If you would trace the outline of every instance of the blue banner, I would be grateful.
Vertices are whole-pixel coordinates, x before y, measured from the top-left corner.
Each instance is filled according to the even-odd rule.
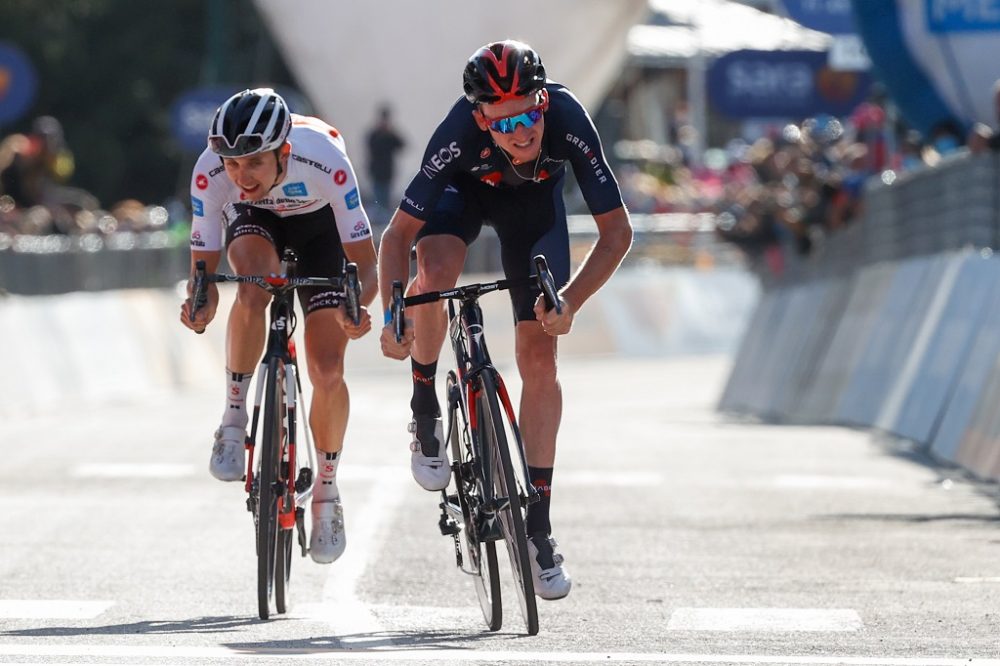
[[[37,77],[33,65],[24,53],[18,48],[8,42],[0,42],[0,124],[16,121],[29,109],[34,100],[37,87]]]
[[[822,113],[843,117],[847,115],[866,98],[870,87],[870,78],[865,72],[842,72],[831,69],[827,63],[827,53],[810,51],[766,51],[744,50],[730,53],[716,60],[707,71],[707,87],[708,97],[714,109],[719,113],[734,119],[757,118],[803,118]]]
[[[982,31],[991,31],[1000,30],[1000,0],[925,0],[927,23],[930,33],[940,33]]]
[[[832,34],[847,34],[855,32],[853,16],[850,0],[782,0],[787,16],[807,28]]]
[[[210,125],[216,111],[229,97],[245,88],[235,86],[209,86],[188,90],[175,100],[171,109],[171,125],[172,133],[183,149],[200,152],[205,149]],[[310,114],[308,105],[299,93],[293,90],[278,88],[277,92],[282,95],[293,113]]]

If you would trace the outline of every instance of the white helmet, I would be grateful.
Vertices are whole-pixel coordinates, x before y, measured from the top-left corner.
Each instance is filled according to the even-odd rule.
[[[208,144],[212,151],[222,157],[242,157],[279,148],[286,142],[291,126],[291,114],[283,98],[270,88],[259,88],[252,90],[245,90],[230,97],[216,112],[208,137]]]

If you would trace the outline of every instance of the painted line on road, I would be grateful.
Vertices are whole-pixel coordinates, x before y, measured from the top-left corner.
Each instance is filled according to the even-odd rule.
[[[953,581],[957,583],[968,584],[991,583],[1000,583],[1000,576],[992,576],[988,577],[956,577]]]
[[[639,471],[622,471],[618,472],[600,471],[577,471],[569,470],[565,471],[559,470],[557,474],[556,483],[560,486],[595,486],[644,487],[655,487],[663,485],[664,479],[662,474]]]
[[[92,619],[104,612],[113,605],[113,601],[42,600],[25,600],[12,599],[8,600],[0,600],[0,618],[7,619]]]
[[[683,631],[758,631],[781,632],[813,631],[818,632],[835,632],[858,631],[864,626],[857,611],[849,609],[748,608],[679,608],[673,612],[667,626],[668,630]]]
[[[829,475],[798,475],[788,474],[775,476],[772,484],[780,488],[795,489],[820,489],[824,488],[837,489],[861,489],[887,487],[891,485],[887,479],[872,477],[856,477]]]
[[[663,474],[637,470],[633,471],[567,470],[559,470],[557,483],[561,486],[599,486],[648,487],[661,486],[664,482]],[[388,475],[398,477],[403,473],[409,479],[409,470],[404,467],[396,465],[359,465],[345,466],[338,471],[338,479],[344,481],[371,480],[381,480]]]
[[[370,486],[364,502],[358,502],[353,506],[345,506],[345,530],[348,540],[344,555],[331,565],[323,588],[321,604],[303,604],[298,608],[293,608],[293,617],[321,621],[333,626],[343,645],[349,646],[355,636],[364,641],[366,648],[390,647],[396,644],[390,639],[371,641],[371,636],[385,631],[370,607],[362,602],[357,595],[358,584],[368,567],[374,563],[382,549],[380,539],[382,529],[403,501],[407,487],[405,475],[397,468],[394,473],[384,468],[375,483]]]
[[[315,661],[408,662],[508,663],[513,660],[536,663],[647,663],[668,664],[675,663],[744,664],[799,664],[861,666],[1000,666],[1000,659],[965,657],[872,657],[805,655],[750,655],[641,653],[480,651],[457,649],[426,649],[422,647],[367,650],[337,650],[272,648],[245,649],[221,647],[132,646],[79,644],[58,645],[0,644],[0,656],[35,657],[87,657],[185,659],[221,659],[265,661]]]
[[[172,478],[193,477],[197,472],[195,466],[188,464],[179,464],[157,463],[152,464],[130,463],[108,463],[90,463],[77,466],[72,471],[72,476],[78,478],[127,478],[131,479],[146,478]]]

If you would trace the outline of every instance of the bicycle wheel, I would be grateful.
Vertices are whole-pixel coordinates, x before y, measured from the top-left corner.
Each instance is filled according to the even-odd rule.
[[[279,614],[287,612],[290,599],[290,572],[292,559],[293,537],[293,530],[278,528],[274,580],[276,609]]]
[[[528,497],[514,471],[507,430],[504,424],[505,417],[500,409],[496,382],[491,372],[482,372],[482,390],[478,398],[479,424],[483,444],[495,452],[493,464],[495,492],[498,498],[506,498],[497,512],[506,545],[522,614],[529,634],[534,636],[539,630],[536,601],[530,567],[522,497]]]
[[[270,613],[270,599],[274,590],[275,563],[278,543],[278,513],[280,452],[283,440],[283,413],[284,409],[283,366],[279,359],[273,358],[268,362],[266,392],[258,471],[258,482],[257,551],[258,563],[257,572],[259,617],[267,620]]]
[[[468,448],[463,442],[471,441],[467,429],[459,427],[459,422],[464,420],[460,413],[462,402],[450,401],[448,420],[452,460],[456,463],[453,469],[453,474],[462,515],[462,527],[461,538],[474,582],[477,595],[486,624],[491,631],[499,630],[502,624],[502,601],[495,541],[481,541],[474,509],[481,501],[482,495],[475,475],[463,473],[463,468],[467,470],[474,466],[463,465],[469,458]],[[447,395],[451,396],[453,390],[461,390],[454,373],[449,371]]]

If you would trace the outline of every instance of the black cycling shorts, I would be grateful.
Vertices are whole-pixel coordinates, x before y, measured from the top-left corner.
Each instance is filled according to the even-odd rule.
[[[507,279],[524,278],[536,273],[532,258],[537,254],[544,254],[558,289],[569,281],[570,259],[567,219],[562,194],[564,174],[541,182],[527,182],[516,187],[498,188],[482,182],[470,175],[462,173],[455,176],[417,236],[418,240],[430,235],[449,234],[461,238],[467,246],[477,238],[484,223],[496,230],[500,243],[501,263]],[[534,284],[509,290],[515,321],[535,321],[534,304],[540,292]]]
[[[227,211],[227,245],[240,236],[250,234],[262,237],[272,243],[279,259],[288,246],[294,250],[298,258],[296,274],[301,277],[342,277],[345,257],[333,210],[330,205],[313,212],[283,218],[268,210],[245,204],[232,204],[231,211]],[[302,309],[307,315],[315,310],[338,306],[343,293],[328,287],[298,287],[297,292]]]

